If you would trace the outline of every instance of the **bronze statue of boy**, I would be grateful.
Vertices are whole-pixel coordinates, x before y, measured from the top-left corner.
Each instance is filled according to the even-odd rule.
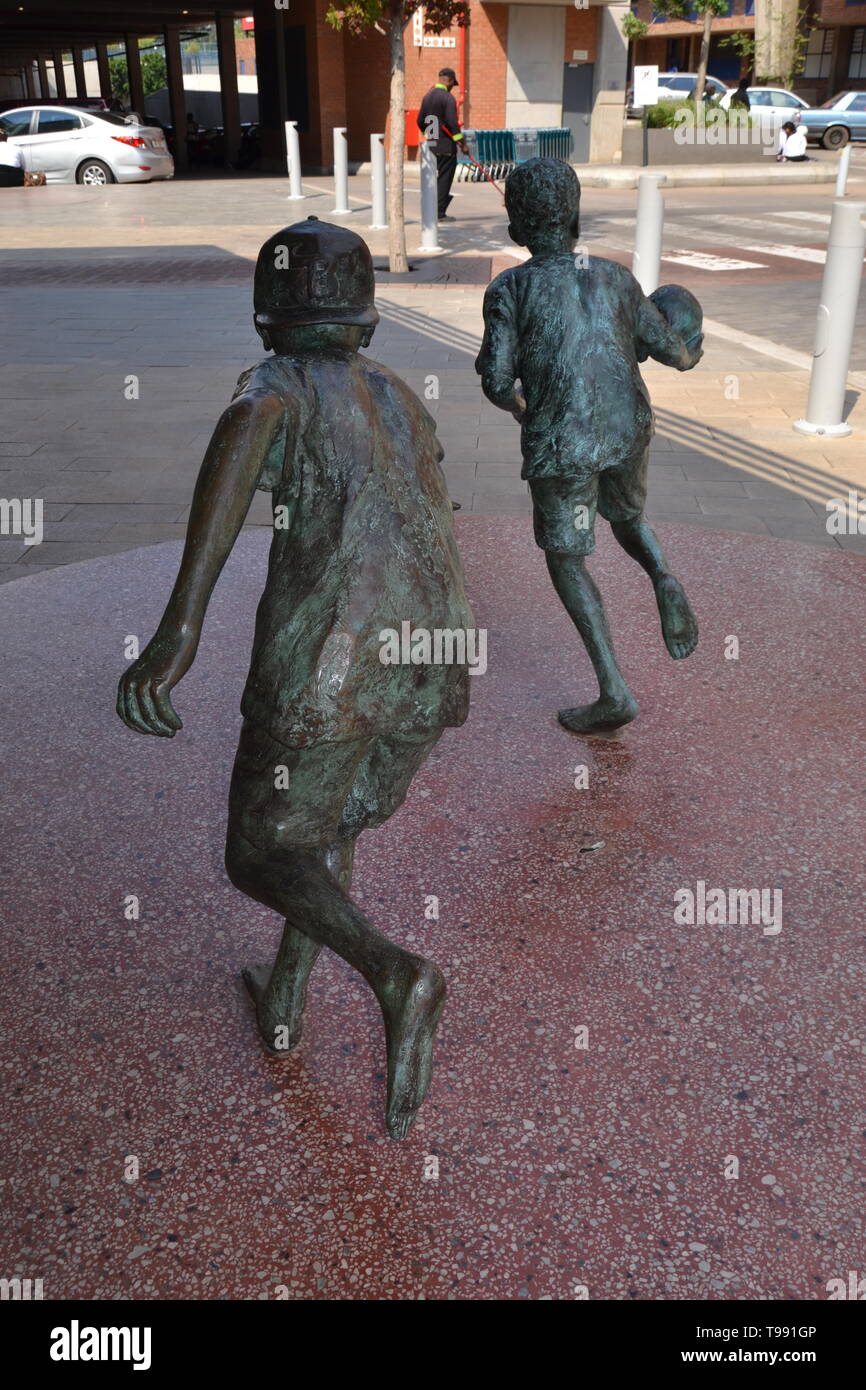
[[[676,660],[688,656],[697,644],[697,624],[679,581],[669,572],[655,535],[644,518],[649,440],[653,430],[652,410],[637,364],[648,355],[680,370],[689,370],[701,359],[701,310],[693,295],[673,285],[647,299],[629,270],[612,261],[573,253],[579,233],[579,182],[571,166],[552,159],[535,159],[519,165],[507,178],[505,193],[511,239],[533,252],[530,259],[499,274],[488,287],[484,301],[485,336],[476,365],[486,397],[521,422],[522,476],[528,480],[533,502],[535,542],[543,549],[554,587],[585,643],[599,683],[599,699],[589,705],[559,711],[562,726],[582,734],[618,728],[635,717],[639,708],[616,662],[601,597],[583,562],[593,548],[596,511],[607,519],[619,544],[643,567],[653,582],[666,646]]]
[[[258,609],[251,666],[242,701],[244,720],[230,790],[226,866],[234,886],[286,918],[274,968],[252,967],[244,972],[265,1046],[278,1054],[298,1043],[309,975],[322,947],[327,945],[363,975],[379,1000],[386,1031],[388,1065],[387,1129],[395,1139],[406,1135],[429,1086],[433,1036],[444,1004],[445,980],[434,963],[399,947],[380,933],[348,895],[358,833],[383,823],[401,804],[416,773],[447,726],[462,724],[468,709],[467,664],[388,664],[382,657],[383,636],[410,620],[415,628],[461,630],[471,625],[434,421],[411,390],[386,367],[360,355],[378,322],[370,251],[354,232],[312,218],[278,232],[261,249],[255,274],[255,326],[270,357],[244,373],[208,447],[197,482],[179,575],[156,635],[119,683],[118,714],[139,732],[171,737],[182,727],[169,695],[194,660],[210,593],[243,523],[256,487],[272,491],[275,523],[266,587]]]

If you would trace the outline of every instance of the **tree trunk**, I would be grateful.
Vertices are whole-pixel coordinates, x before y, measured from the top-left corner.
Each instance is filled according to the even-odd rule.
[[[402,0],[389,0],[390,89],[390,119],[388,205],[389,231],[389,264],[391,272],[404,273],[408,270],[404,216],[405,89],[405,61],[403,39],[404,24]]]
[[[708,6],[703,15],[703,28],[694,97],[696,105],[702,101],[705,89],[710,47],[711,28],[713,12]]]

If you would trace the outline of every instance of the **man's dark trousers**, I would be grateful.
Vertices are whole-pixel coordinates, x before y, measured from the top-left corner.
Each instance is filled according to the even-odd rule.
[[[437,171],[438,219],[444,217],[451,200],[450,191],[457,165],[457,152],[452,143],[452,148],[445,153],[436,155],[437,165]]]

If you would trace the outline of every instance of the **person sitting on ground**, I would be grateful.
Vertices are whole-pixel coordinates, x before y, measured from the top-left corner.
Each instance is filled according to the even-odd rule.
[[[804,162],[808,157],[806,153],[808,128],[801,124],[797,125],[790,121],[783,124],[780,136],[780,146],[776,161],[783,162]]]

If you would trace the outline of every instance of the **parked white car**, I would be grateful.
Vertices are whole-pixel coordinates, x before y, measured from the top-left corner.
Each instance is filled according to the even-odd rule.
[[[697,73],[658,72],[658,101],[684,101],[691,97],[697,82]],[[717,100],[730,90],[719,80],[707,74],[705,85],[705,99]],[[634,107],[634,88],[630,86],[627,92],[627,114],[635,113],[640,109]]]
[[[0,126],[6,131],[10,145],[22,148],[27,172],[44,172],[47,183],[76,183],[101,187],[111,183],[143,182],[174,177],[174,161],[168,150],[162,130],[107,111],[86,111],[70,107],[34,103],[0,113]]]
[[[761,122],[780,127],[786,121],[798,122],[801,111],[808,109],[808,104],[795,94],[787,89],[768,87],[748,87],[747,92],[750,103],[750,111],[760,116]],[[732,88],[726,92],[719,103],[722,108],[729,109],[734,92]]]

